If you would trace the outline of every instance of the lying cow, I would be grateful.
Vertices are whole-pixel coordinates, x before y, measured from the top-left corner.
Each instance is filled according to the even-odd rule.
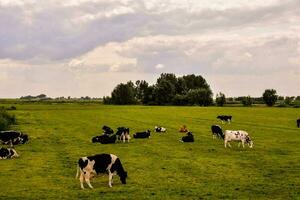
[[[179,132],[183,132],[184,133],[188,132],[188,130],[186,126],[187,125],[183,125],[183,126],[179,128]]]
[[[111,154],[100,154],[92,156],[84,157],[83,157],[78,160],[78,165],[76,177],[77,178],[80,171],[79,181],[80,179],[81,188],[84,189],[83,182],[85,180],[89,187],[93,189],[93,187],[90,182],[90,179],[97,175],[101,174],[102,173],[107,173],[109,177],[109,181],[108,183],[109,187],[112,187],[113,175],[118,175],[119,176],[122,183],[122,184],[126,184],[127,173],[124,169],[119,158],[115,155]]]
[[[16,157],[20,157],[19,156],[15,149],[13,148],[5,148],[1,147],[0,150],[0,159],[8,159]]]
[[[212,125],[211,128],[212,133],[214,140],[217,136],[220,140],[220,138],[224,139],[224,135],[222,129],[219,125]]]
[[[98,142],[102,144],[108,144],[115,143],[117,138],[116,134],[110,135],[112,136],[105,134],[102,135],[93,137],[92,140],[93,143],[97,143]]]
[[[23,144],[27,142],[28,140],[28,135],[18,131],[14,131],[10,130],[11,131],[1,131],[0,134],[0,141],[5,144],[9,144],[11,146],[19,144]]]
[[[218,118],[216,119],[220,119],[222,122],[222,123],[226,122],[230,123],[232,120],[232,116],[228,115],[220,115],[216,117]]]
[[[155,132],[166,132],[166,128],[162,127],[155,126],[154,128]]]
[[[225,134],[224,141],[224,145],[226,149],[227,145],[227,143],[230,148],[231,146],[229,142],[234,141],[239,141],[243,144],[242,145],[244,149],[244,144],[247,143],[251,149],[253,146],[253,142],[246,131],[239,130],[239,131],[226,130],[224,136]],[[240,146],[240,142],[239,145],[237,146]]]
[[[300,125],[300,119],[298,119],[297,122],[297,126],[299,129]]]
[[[184,142],[194,142],[194,137],[192,133],[193,132],[188,132],[186,136],[183,136],[181,141]]]
[[[133,135],[134,138],[150,138],[150,130],[149,130],[142,132],[138,132]]]
[[[122,140],[124,144],[127,139],[127,142],[129,142],[131,138],[129,132],[129,128],[123,127],[118,127],[117,130],[116,134],[118,138],[116,138],[120,141]]]
[[[104,134],[111,135],[109,134],[113,134],[114,131],[109,127],[105,125],[102,127],[102,129],[104,132]]]

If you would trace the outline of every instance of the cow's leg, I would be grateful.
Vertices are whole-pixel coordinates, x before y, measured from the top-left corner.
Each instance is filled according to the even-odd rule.
[[[240,141],[242,142],[242,146],[244,149],[244,146],[245,140]]]
[[[240,148],[240,146],[241,142],[238,142],[238,148]]]
[[[90,173],[86,173],[84,176],[85,180],[89,187],[93,189],[93,187],[90,182]]]
[[[226,149],[227,146],[227,140],[224,140],[224,145]]]
[[[80,172],[80,177],[79,177],[81,188],[84,189],[84,185],[83,184],[84,180],[84,176],[82,172]]]
[[[123,143],[125,143],[125,133],[122,138],[123,139]]]
[[[109,176],[109,184],[108,182],[109,187],[113,187],[112,186],[113,173],[110,172],[110,170],[108,170]]]

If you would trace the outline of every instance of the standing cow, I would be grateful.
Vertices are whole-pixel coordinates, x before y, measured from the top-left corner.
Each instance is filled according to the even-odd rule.
[[[229,142],[234,141],[239,141],[243,144],[242,145],[244,149],[244,144],[247,143],[251,149],[253,146],[253,142],[246,131],[239,130],[239,131],[226,130],[225,132],[224,143],[225,148],[227,147],[227,143],[230,148],[231,146]],[[240,147],[240,142],[239,145]]]
[[[211,128],[212,133],[213,137],[214,140],[216,137],[224,139],[224,135],[222,129],[219,125],[212,125]]]
[[[216,117],[218,118],[216,119],[220,119],[222,123],[227,122],[230,124],[230,123],[232,120],[232,116],[228,115],[220,115]]]
[[[122,183],[122,184],[126,184],[127,173],[124,169],[119,158],[115,155],[111,154],[98,154],[93,156],[83,157],[78,160],[78,165],[76,177],[77,179],[79,174],[80,174],[79,181],[80,179],[81,188],[84,189],[83,183],[85,179],[85,181],[91,189],[93,187],[90,182],[90,179],[97,175],[101,174],[102,173],[107,173],[109,177],[109,181],[108,183],[109,187],[112,187],[113,178],[114,174],[119,176]]]

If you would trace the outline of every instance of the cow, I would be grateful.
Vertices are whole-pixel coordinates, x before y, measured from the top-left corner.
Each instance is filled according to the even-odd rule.
[[[127,139],[127,142],[129,142],[131,138],[129,132],[129,128],[123,127],[118,127],[117,129],[116,136],[117,134],[117,138],[120,142],[122,140],[124,144]]]
[[[22,144],[26,143],[28,140],[28,135],[26,134],[21,133],[23,132],[10,130],[8,131],[1,131],[0,134],[0,141],[5,144],[9,144],[12,148],[13,145]]]
[[[105,132],[103,133],[109,135],[114,133],[114,131],[109,127],[105,125],[102,127],[102,130]]]
[[[155,126],[154,128],[155,132],[166,132],[166,128],[162,127]]]
[[[220,139],[220,138],[224,139],[224,135],[222,129],[219,125],[212,125],[211,127],[212,135],[214,139],[217,137]]]
[[[83,183],[85,179],[85,181],[91,189],[93,187],[90,182],[90,179],[97,175],[105,173],[107,173],[109,177],[109,181],[108,183],[109,187],[112,187],[113,178],[114,174],[119,176],[122,183],[122,184],[126,184],[127,173],[124,169],[119,158],[115,155],[111,154],[96,154],[98,155],[83,157],[78,160],[78,165],[77,169],[76,178],[78,178],[79,173],[80,175],[79,177],[81,188],[84,189]]]
[[[299,129],[300,125],[300,119],[298,119],[297,122],[297,126]]]
[[[133,135],[134,138],[150,138],[150,132],[152,131],[148,130],[143,132],[138,132]]]
[[[229,142],[232,141],[241,141],[243,147],[244,149],[244,144],[247,143],[251,149],[252,147],[253,149],[253,142],[247,132],[242,130],[235,131],[231,130],[226,130],[224,136],[224,145],[226,149],[227,145],[227,143],[230,148],[231,146]],[[240,142],[239,145],[237,146],[240,146]]]
[[[97,143],[98,142],[102,144],[108,144],[115,143],[117,138],[116,134],[110,135],[112,136],[105,134],[102,135],[93,137],[92,140],[93,143]]]
[[[189,131],[188,130],[186,126],[187,125],[184,125],[179,128],[179,132],[185,133]]]
[[[19,156],[15,149],[13,148],[5,148],[1,147],[0,150],[0,159],[8,159],[16,157],[20,157]]]
[[[194,142],[194,137],[192,133],[193,132],[188,132],[186,136],[183,136],[181,141],[184,142]]]
[[[223,122],[221,123],[228,122],[230,125],[230,123],[232,120],[232,116],[228,115],[220,115],[216,117],[218,118],[216,119],[219,119]]]

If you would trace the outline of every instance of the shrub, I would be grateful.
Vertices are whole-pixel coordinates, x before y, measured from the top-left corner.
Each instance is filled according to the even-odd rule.
[[[0,131],[8,129],[10,125],[15,124],[16,122],[15,116],[14,115],[10,115],[5,109],[0,109]]]

